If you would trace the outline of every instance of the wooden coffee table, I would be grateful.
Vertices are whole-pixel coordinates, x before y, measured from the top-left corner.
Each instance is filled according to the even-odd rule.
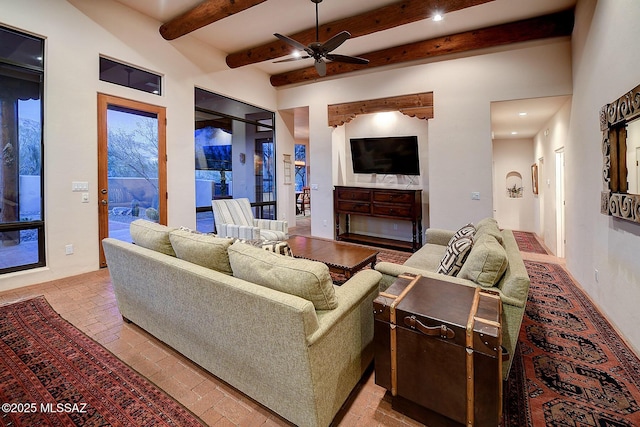
[[[344,274],[348,280],[353,274],[361,269],[369,263],[373,269],[377,260],[378,251],[355,245],[347,244],[334,241],[311,237],[301,236],[293,236],[287,240],[294,257],[317,261],[321,262],[327,265],[331,271]]]

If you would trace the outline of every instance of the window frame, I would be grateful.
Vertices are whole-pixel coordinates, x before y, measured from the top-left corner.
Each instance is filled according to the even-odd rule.
[[[44,118],[44,108],[45,74],[44,70],[46,45],[45,47],[46,39],[29,34],[15,29],[4,26],[0,26],[3,31],[13,33],[26,39],[36,40],[41,43],[41,66],[39,67],[32,64],[19,62],[5,57],[0,57],[0,64],[5,69],[15,70],[16,74],[20,74],[24,75],[31,74],[38,78],[33,81],[38,81],[39,87],[40,139],[39,143],[40,147],[40,215],[40,219],[27,221],[0,222],[0,232],[19,232],[27,230],[36,230],[37,234],[37,245],[38,261],[34,263],[29,263],[2,268],[0,268],[0,276],[6,274],[21,271],[44,267],[46,266],[45,205],[44,178],[45,174]],[[19,183],[18,185],[18,200],[20,196]],[[19,127],[19,122],[15,124]]]

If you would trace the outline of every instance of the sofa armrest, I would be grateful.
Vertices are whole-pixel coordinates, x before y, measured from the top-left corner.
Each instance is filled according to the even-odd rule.
[[[425,243],[436,244],[446,246],[451,238],[455,233],[455,231],[433,228],[428,228],[425,232]]]
[[[280,220],[258,219],[254,219],[254,226],[259,227],[257,228],[264,229],[278,231],[282,232],[286,234],[288,233],[288,222],[285,220]]]
[[[340,286],[334,286],[338,302],[338,308],[331,310],[321,310],[316,312],[318,317],[319,327],[312,335],[308,337],[308,343],[310,346],[320,340],[325,335],[351,311],[355,309],[365,309],[368,316],[371,312],[373,299],[378,295],[378,284],[382,276],[379,272],[372,270],[363,270],[355,274],[355,275]],[[371,315],[371,324],[373,324],[373,318]],[[370,303],[365,301],[371,299]]]
[[[260,239],[260,233],[259,228],[250,226],[244,226],[232,224],[222,224],[216,223],[216,232],[218,236],[223,237],[230,237],[242,239],[249,239],[251,240]]]

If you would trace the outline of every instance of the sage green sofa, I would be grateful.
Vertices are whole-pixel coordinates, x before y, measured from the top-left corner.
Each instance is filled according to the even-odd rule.
[[[515,239],[511,230],[500,230],[496,221],[489,217],[478,222],[470,250],[460,270],[455,277],[436,273],[450,241],[456,231],[430,228],[426,230],[426,244],[411,256],[403,265],[381,262],[376,265],[375,269],[384,275],[380,283],[381,291],[389,287],[399,274],[406,273],[421,274],[425,277],[430,277],[458,284],[476,287],[480,286],[492,289],[498,292],[503,304],[502,324],[503,336],[503,347],[509,352],[509,359],[503,363],[503,380],[508,378],[527,301],[530,280]]]
[[[230,385],[298,426],[328,426],[373,359],[373,328],[372,303],[377,294],[381,274],[372,270],[360,271],[340,287],[332,285],[327,266],[321,263],[284,256],[228,239],[195,234],[137,220],[132,227],[135,244],[109,238],[102,241],[119,309],[125,319],[137,325]],[[206,246],[206,256],[202,256],[202,246]]]

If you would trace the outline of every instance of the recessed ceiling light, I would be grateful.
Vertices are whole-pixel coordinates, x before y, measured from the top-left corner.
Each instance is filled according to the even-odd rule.
[[[432,19],[437,22],[443,20],[443,15],[439,13],[437,13],[433,15]]]
[[[513,131],[512,130],[511,135],[516,135],[519,133],[515,131]]]
[[[519,116],[526,116],[527,114],[527,112],[519,112],[519,114],[518,112]]]

